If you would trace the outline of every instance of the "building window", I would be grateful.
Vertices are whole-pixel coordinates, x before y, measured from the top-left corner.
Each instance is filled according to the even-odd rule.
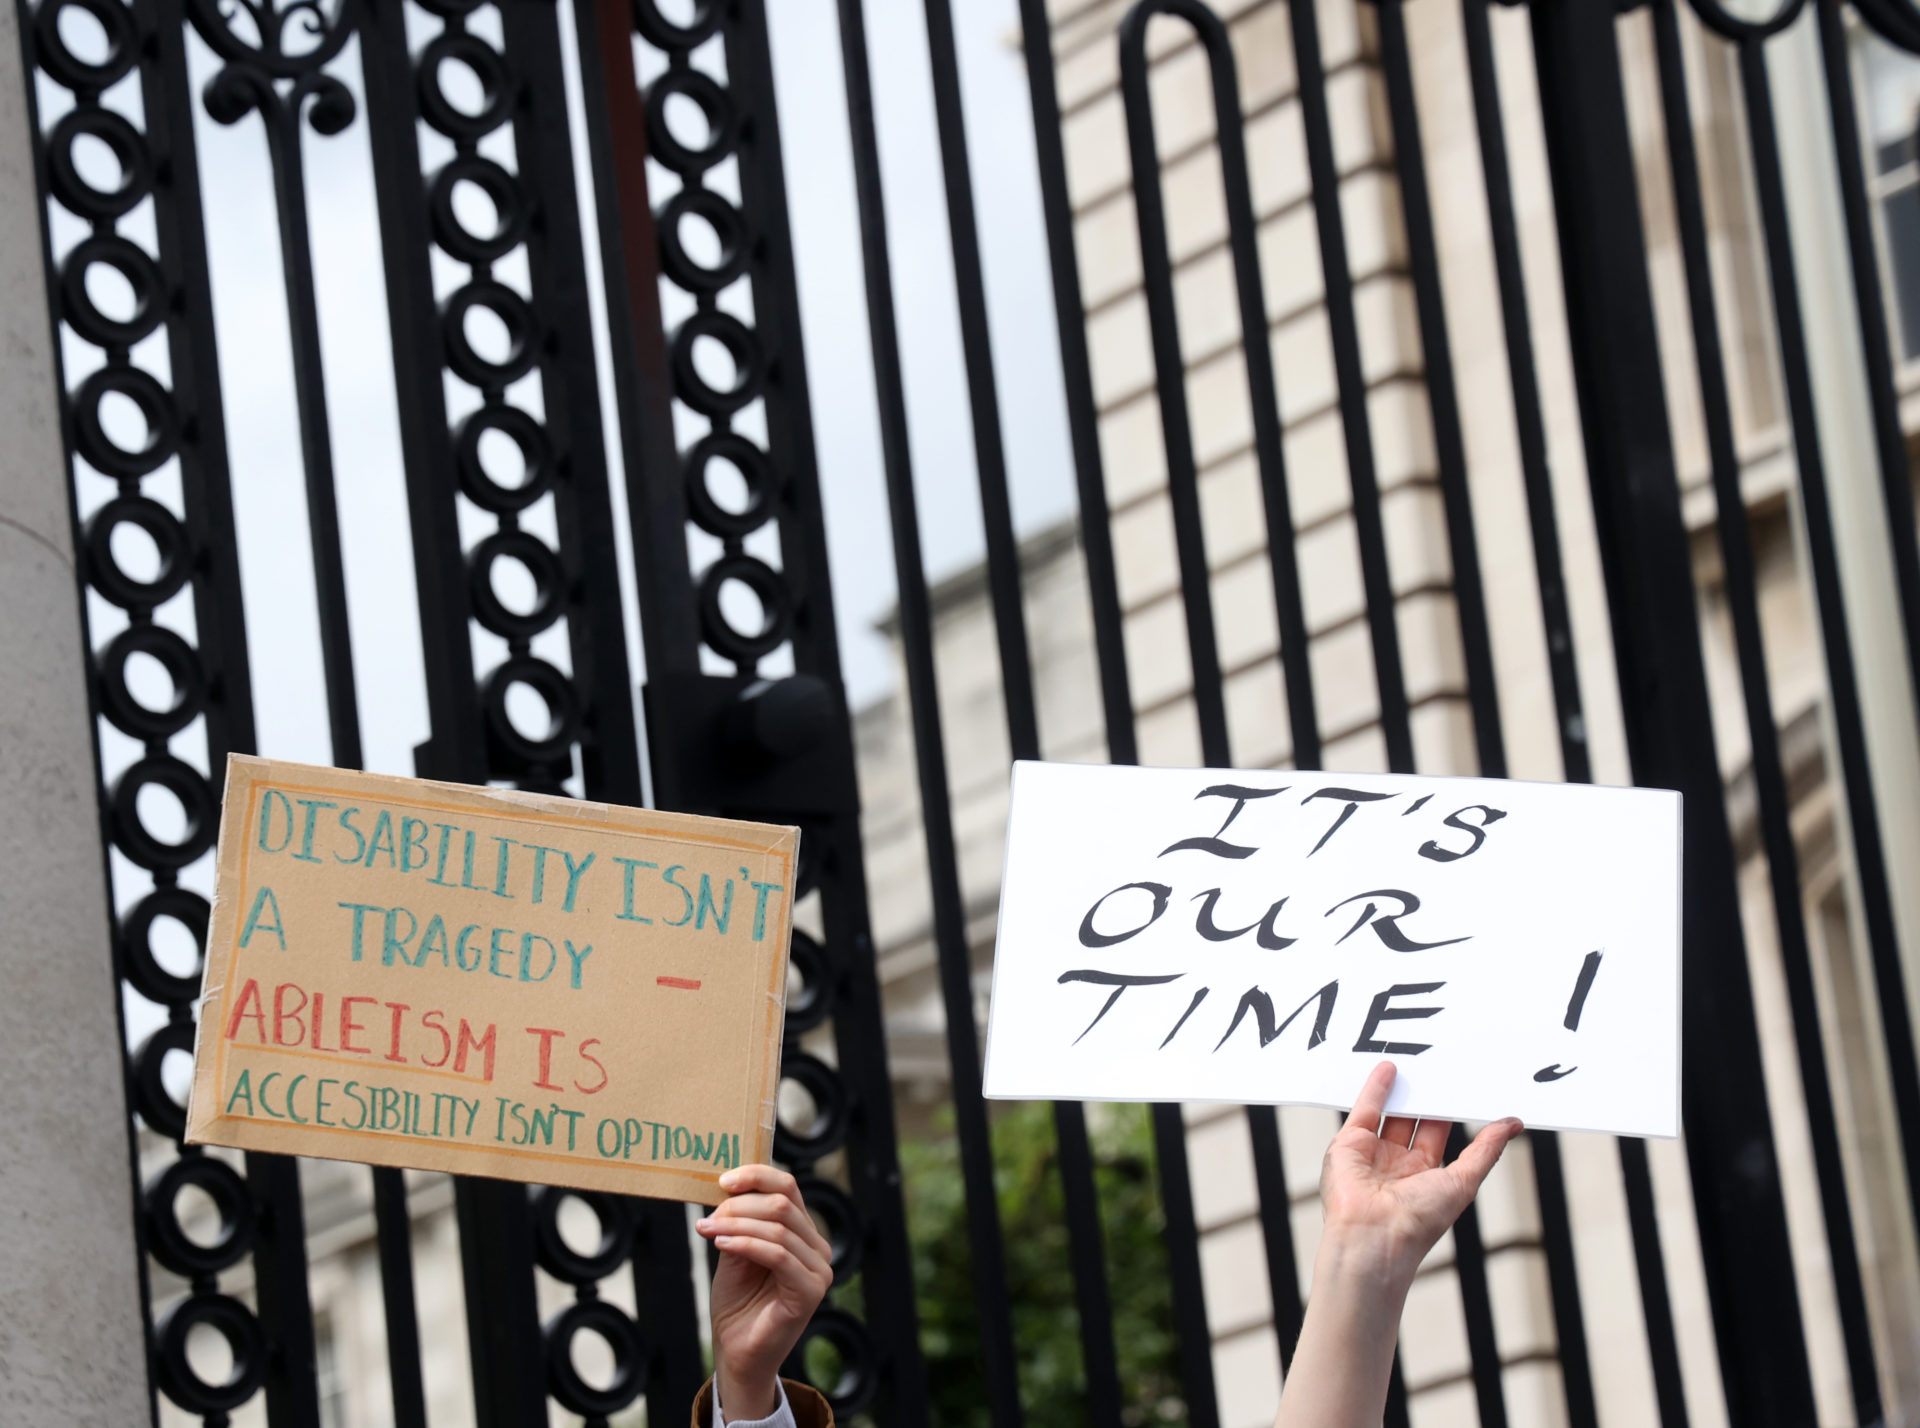
[[[1879,214],[1881,248],[1898,357],[1905,362],[1920,359],[1920,149],[1916,145],[1916,130],[1920,128],[1920,61],[1876,39],[1863,36],[1860,42],[1860,70],[1865,82],[1863,95],[1868,131],[1866,137],[1869,190]]]

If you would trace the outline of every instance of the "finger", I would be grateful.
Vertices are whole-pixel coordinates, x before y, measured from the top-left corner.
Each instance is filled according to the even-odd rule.
[[[1387,1098],[1397,1073],[1394,1064],[1389,1061],[1382,1061],[1373,1068],[1360,1090],[1343,1129],[1358,1129],[1374,1134],[1381,1124]]]
[[[1387,1118],[1380,1130],[1379,1135],[1382,1141],[1404,1148],[1409,1147],[1413,1139],[1417,1123],[1416,1119],[1396,1116]]]
[[[812,1271],[786,1246],[756,1237],[744,1235],[727,1235],[713,1241],[721,1253],[738,1257],[768,1270],[774,1277],[776,1283],[817,1304],[823,1295],[822,1282],[817,1271]]]
[[[724,1235],[713,1242],[722,1255],[730,1255],[761,1267],[771,1275],[777,1293],[791,1298],[804,1306],[809,1316],[821,1301],[832,1282],[832,1271],[809,1265],[787,1245],[748,1235]]]
[[[1423,1119],[1419,1123],[1410,1148],[1433,1166],[1439,1166],[1443,1161],[1446,1142],[1452,1127],[1452,1121]]]
[[[828,1252],[828,1243],[809,1215],[797,1180],[792,1174],[764,1164],[749,1164],[725,1173],[719,1177],[720,1186],[732,1195],[755,1192],[781,1196],[791,1203],[798,1216],[790,1222],[824,1252]]]
[[[830,1253],[828,1243],[811,1217],[801,1205],[783,1195],[773,1194],[748,1194],[733,1196],[714,1209],[709,1216],[696,1223],[697,1227],[706,1225],[711,1218],[723,1216],[766,1220],[785,1224],[822,1254]]]
[[[764,1164],[748,1164],[723,1173],[719,1178],[720,1187],[731,1195],[756,1192],[786,1196],[796,1204],[803,1204],[796,1179],[789,1173]]]
[[[1485,1126],[1461,1152],[1452,1168],[1470,1200],[1475,1195],[1501,1155],[1506,1145],[1524,1129],[1519,1119],[1509,1118]]]
[[[714,1216],[707,1221],[707,1233],[718,1243],[727,1238],[754,1238],[781,1245],[806,1267],[817,1272],[830,1270],[827,1258],[789,1227],[778,1222],[759,1219]]]

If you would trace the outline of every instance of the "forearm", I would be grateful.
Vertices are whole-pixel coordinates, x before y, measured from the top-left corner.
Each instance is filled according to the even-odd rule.
[[[1403,1257],[1330,1230],[1320,1244],[1303,1328],[1285,1385],[1275,1428],[1377,1428],[1382,1420],[1401,1314],[1411,1281],[1411,1270],[1401,1263]]]

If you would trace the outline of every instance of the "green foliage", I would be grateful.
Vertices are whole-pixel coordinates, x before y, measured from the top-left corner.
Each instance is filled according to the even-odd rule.
[[[996,1180],[1022,1395],[1029,1423],[1075,1428],[1088,1423],[1069,1242],[1050,1106],[1041,1102],[1005,1106],[993,1123]],[[1127,1424],[1181,1423],[1187,1414],[1178,1392],[1169,1277],[1162,1234],[1163,1217],[1155,1186],[1150,1116],[1144,1106],[1090,1105],[1088,1111]],[[933,1137],[903,1143],[902,1155],[919,1312],[935,1422],[942,1428],[986,1428],[988,1413],[959,1155],[949,1113],[943,1113]]]

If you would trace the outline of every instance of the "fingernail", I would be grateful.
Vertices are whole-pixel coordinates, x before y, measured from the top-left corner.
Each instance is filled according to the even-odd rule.
[[[715,1237],[713,1243],[717,1246],[724,1247],[731,1243],[733,1237],[724,1235]]]
[[[719,1185],[724,1189],[731,1190],[737,1180],[737,1172],[730,1171],[721,1175],[718,1180]]]
[[[702,1217],[696,1221],[696,1229],[703,1231],[711,1227],[712,1221],[711,1217]]]

